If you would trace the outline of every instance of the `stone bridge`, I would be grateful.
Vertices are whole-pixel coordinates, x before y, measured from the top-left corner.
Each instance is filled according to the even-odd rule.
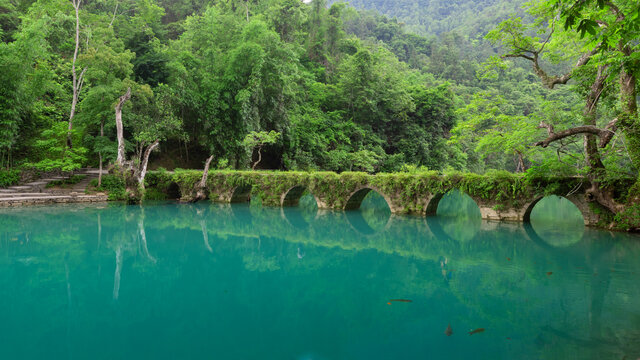
[[[604,217],[605,211],[587,198],[585,191],[590,186],[587,179],[574,177],[526,180],[523,176],[502,172],[485,175],[467,174],[440,175],[434,172],[418,173],[371,174],[350,172],[338,174],[330,172],[211,171],[207,183],[208,196],[211,201],[227,203],[247,202],[253,197],[259,197],[265,206],[296,206],[303,195],[309,193],[314,197],[319,209],[346,210],[358,209],[368,193],[374,191],[383,196],[393,214],[435,215],[440,201],[447,192],[456,189],[470,196],[478,206],[483,219],[488,220],[528,222],[532,210],[536,203],[546,196],[553,195],[564,197],[573,203],[582,213],[585,225],[596,226]],[[161,191],[172,192],[183,201],[188,201],[194,185],[202,175],[201,171],[183,170],[173,173],[153,174],[149,186],[159,186]]]

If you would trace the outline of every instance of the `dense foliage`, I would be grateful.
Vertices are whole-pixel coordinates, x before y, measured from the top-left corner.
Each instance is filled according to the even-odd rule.
[[[202,7],[180,2],[124,1],[80,3],[77,20],[71,3],[64,0],[43,0],[17,6],[11,2],[3,5],[1,54],[2,68],[0,107],[2,114],[0,149],[1,166],[30,165],[42,170],[70,170],[87,164],[96,165],[98,158],[111,163],[116,158],[114,106],[129,87],[132,91],[131,101],[122,102],[126,150],[139,160],[147,146],[160,139],[165,141],[154,161],[168,167],[201,166],[202,160],[212,153],[215,166],[243,168],[251,164],[252,153],[243,142],[247,134],[274,131],[282,135],[274,144],[265,144],[261,168],[385,171],[398,170],[406,163],[441,169],[449,166],[461,169],[467,166],[463,154],[446,143],[447,135],[456,122],[455,106],[458,100],[446,78],[436,79],[418,65],[421,61],[403,56],[392,46],[346,30],[345,21],[354,26],[359,13],[341,3],[330,8],[321,0],[308,4],[295,0],[257,0],[241,4],[218,0]],[[393,35],[419,43],[427,40],[406,34],[399,26]],[[78,93],[77,108],[72,106],[74,93]],[[77,60],[73,49],[78,46]]]
[[[248,134],[275,131],[282,135],[274,144],[265,144],[260,168],[383,171],[399,171],[407,164],[435,169],[451,168],[481,172],[488,168],[523,170],[512,160],[524,152],[514,146],[491,150],[457,129],[453,140],[449,141],[450,131],[462,120],[476,116],[467,105],[480,95],[483,99],[501,94],[504,114],[514,116],[542,109],[537,106],[546,93],[521,67],[501,69],[502,78],[476,75],[484,70],[480,61],[494,53],[489,47],[479,53],[467,37],[449,33],[437,39],[410,34],[395,20],[340,4],[329,7],[321,0],[307,4],[294,0],[261,0],[243,4],[219,0],[203,6],[178,2],[130,1],[80,4],[78,21],[78,57],[74,63],[74,7],[66,0],[3,4],[1,56],[2,72],[0,166],[30,165],[42,170],[69,170],[85,165],[96,165],[99,158],[111,164],[116,159],[114,107],[127,88],[132,88],[131,101],[124,103],[123,116],[126,151],[139,161],[146,147],[156,140],[164,141],[151,163],[168,167],[200,167],[207,156],[214,155],[214,167],[247,168],[259,155],[242,143]],[[74,64],[81,79],[73,126],[67,126],[73,93],[72,72]],[[525,157],[526,167],[536,158]]]
[[[155,0],[133,1],[4,0],[0,7],[0,168],[26,166],[46,171],[114,163],[117,158],[115,108],[122,110],[124,161],[141,164],[152,149],[151,168],[202,168],[204,160],[212,156],[212,168],[304,170],[391,172],[423,167],[433,170],[457,170],[481,173],[494,169],[541,175],[586,175],[601,189],[622,178],[637,175],[637,111],[623,102],[634,97],[619,95],[619,74],[638,76],[638,5],[631,1],[540,1],[529,4],[526,14],[517,1],[351,1],[356,7],[339,2],[286,0],[216,0],[200,2]],[[621,128],[598,154],[601,164],[593,162],[595,150],[584,145],[581,135],[533,146],[547,136],[540,122],[564,130],[585,125],[584,104],[589,101],[594,79],[606,75],[588,126],[601,127],[621,113]],[[602,44],[587,66],[572,66],[596,44]],[[565,88],[548,86],[555,74],[568,74]],[[279,134],[250,144],[253,134]],[[362,7],[374,8],[398,18],[390,18]],[[536,54],[532,70],[531,51]]]
[[[409,31],[421,35],[437,35],[453,31],[463,34],[467,34],[472,38],[481,38],[498,23],[513,14],[519,14],[523,13],[521,6],[526,2],[522,0],[417,0],[413,1],[397,0],[346,0],[357,8],[372,9],[390,17],[395,17],[401,20]]]

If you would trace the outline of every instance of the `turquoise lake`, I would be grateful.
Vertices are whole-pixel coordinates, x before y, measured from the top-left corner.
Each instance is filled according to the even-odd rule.
[[[534,210],[531,225],[482,221],[474,202],[455,192],[442,200],[436,217],[392,216],[380,196],[371,195],[360,210],[347,212],[317,211],[311,197],[305,197],[298,208],[265,208],[257,203],[225,205],[212,203],[184,204],[169,202],[148,203],[141,207],[117,204],[40,206],[0,210],[0,359],[466,359],[636,359],[640,357],[640,236],[583,228],[578,210],[559,198],[540,201]],[[449,323],[453,334],[445,335]]]

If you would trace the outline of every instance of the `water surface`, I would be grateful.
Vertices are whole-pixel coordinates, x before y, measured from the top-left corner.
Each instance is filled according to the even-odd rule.
[[[533,226],[480,221],[465,196],[452,194],[441,201],[438,217],[395,217],[373,195],[359,212],[318,212],[314,205],[285,209],[242,205],[153,203],[143,207],[114,204],[29,207],[0,210],[0,359],[414,359],[418,358],[481,359],[633,359],[640,357],[640,243],[636,236],[585,229],[562,204],[541,202],[532,213]],[[485,332],[468,335],[469,330],[484,328]],[[444,335],[449,323],[454,334]],[[407,299],[413,302],[396,302],[391,299]]]

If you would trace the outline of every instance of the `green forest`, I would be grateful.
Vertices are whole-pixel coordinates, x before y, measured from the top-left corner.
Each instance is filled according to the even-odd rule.
[[[640,123],[637,110],[636,78],[640,72],[640,4],[633,0],[537,0],[523,5],[523,1],[487,0],[354,1],[344,2],[285,0],[0,0],[0,169],[0,186],[17,182],[16,172],[26,169],[70,171],[83,167],[135,166],[143,176],[148,168],[187,168],[251,169],[391,172],[430,170],[484,173],[498,170],[535,176],[582,176],[589,179],[592,199],[614,214],[631,211],[640,215],[640,207],[636,207],[640,184],[620,192],[619,181],[637,178],[640,161]]]

